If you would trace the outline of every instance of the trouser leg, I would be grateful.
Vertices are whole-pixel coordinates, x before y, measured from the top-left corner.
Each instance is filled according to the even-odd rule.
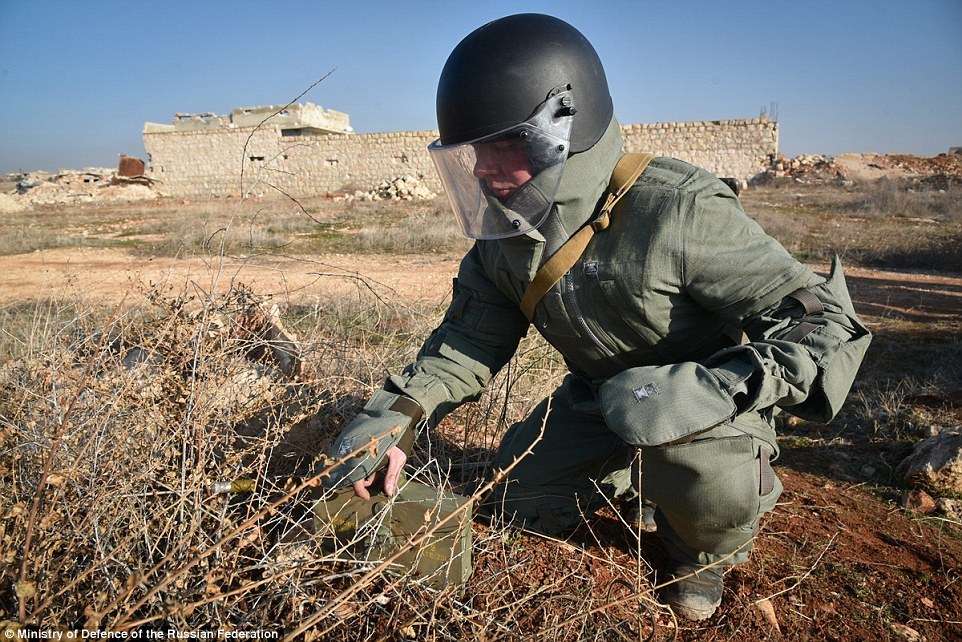
[[[577,525],[583,518],[614,498],[631,492],[631,462],[635,451],[607,427],[595,397],[579,379],[569,376],[558,390],[540,404],[531,415],[508,430],[500,445],[494,461],[494,469],[506,469],[530,447],[531,451],[510,470],[506,479],[493,490],[479,509],[479,513],[502,518],[516,525],[555,536]]]
[[[776,452],[774,431],[759,416],[738,417],[734,423],[721,425],[684,444],[643,449],[641,488],[643,496],[657,504],[656,519],[659,536],[671,557],[681,562],[730,565],[746,562],[762,515],[773,509],[783,487],[771,468],[770,460]]]
[[[686,444],[642,449],[641,495],[656,504],[657,533],[672,558],[682,562],[729,565],[746,562],[761,516],[773,509],[782,489],[769,461],[777,452],[774,431],[762,417],[751,413],[717,427]],[[607,427],[595,397],[579,379],[569,376],[551,398],[542,402],[528,418],[508,429],[495,457],[494,468],[505,469],[530,447],[532,452],[520,460],[483,503],[478,513],[501,517],[520,526],[555,535],[575,526],[586,516],[614,498],[630,498],[637,487],[637,471],[632,472],[635,451]]]

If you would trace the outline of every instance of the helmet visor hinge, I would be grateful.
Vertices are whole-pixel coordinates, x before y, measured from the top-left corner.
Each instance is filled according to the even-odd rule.
[[[554,88],[549,93],[546,101],[564,92],[565,95],[561,96],[559,101],[560,107],[554,117],[561,117],[572,116],[578,112],[577,108],[573,105],[573,97],[571,93],[571,84],[565,84]]]

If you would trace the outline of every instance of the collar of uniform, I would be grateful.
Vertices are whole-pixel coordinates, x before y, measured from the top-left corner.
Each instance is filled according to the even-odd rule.
[[[612,170],[623,154],[624,141],[618,120],[613,116],[605,133],[593,147],[567,159],[565,170],[555,201],[556,208],[551,215],[557,219],[558,227],[563,235],[558,247],[566,241],[588,221],[593,218],[607,189]],[[547,244],[554,245],[550,239]]]

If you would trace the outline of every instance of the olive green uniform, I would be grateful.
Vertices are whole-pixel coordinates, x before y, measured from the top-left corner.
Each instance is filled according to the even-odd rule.
[[[615,119],[595,147],[569,158],[553,214],[538,230],[514,238],[478,241],[461,262],[451,306],[412,364],[390,380],[389,387],[416,400],[434,422],[461,403],[475,398],[496,372],[508,362],[531,324],[563,355],[571,372],[557,391],[525,420],[509,428],[496,456],[496,466],[506,467],[546,429],[542,439],[482,508],[548,533],[560,533],[611,497],[632,494],[631,466],[636,447],[642,448],[641,493],[658,504],[659,534],[675,559],[711,563],[738,551],[728,563],[744,561],[760,515],[773,508],[781,489],[768,461],[777,451],[772,419],[773,407],[806,405],[810,396],[825,397],[819,390],[827,361],[798,343],[757,338],[749,352],[723,353],[734,346],[733,333],[790,306],[785,297],[800,288],[812,288],[826,281],[795,260],[745,214],[732,191],[709,173],[676,159],[655,158],[618,206],[609,229],[595,235],[578,261],[538,304],[530,325],[518,304],[539,266],[594,215],[624,145]],[[653,420],[634,415],[632,405],[606,404],[603,384],[649,373],[644,367],[676,365],[678,373],[695,364],[735,362],[754,371],[749,399],[720,421],[702,413],[699,398],[688,375],[678,375],[677,407]],[[840,342],[868,332],[854,320],[837,333]],[[676,440],[673,416],[689,428]],[[795,317],[784,317],[782,327],[793,325]],[[609,397],[621,403],[616,390]]]

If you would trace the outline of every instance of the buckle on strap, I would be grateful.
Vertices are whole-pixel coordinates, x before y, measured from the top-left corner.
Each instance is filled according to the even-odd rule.
[[[601,232],[607,229],[610,224],[610,217],[607,210],[603,210],[599,216],[595,220],[591,222],[590,226],[595,233]]]

